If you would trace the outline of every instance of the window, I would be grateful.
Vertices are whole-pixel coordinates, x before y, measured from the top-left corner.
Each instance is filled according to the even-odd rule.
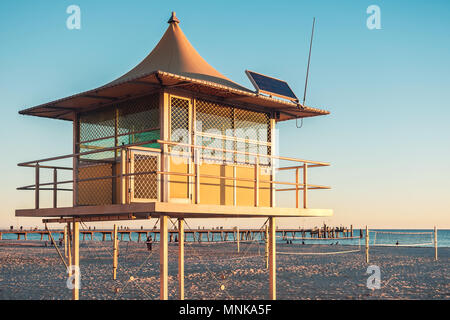
[[[266,113],[258,112],[236,108],[212,102],[196,100],[196,142],[198,145],[207,146],[212,148],[241,151],[265,155],[269,155],[271,143],[270,140],[270,116]],[[213,158],[218,158],[225,161],[242,162],[246,163],[253,162],[254,156],[237,154],[218,151],[204,150],[203,155],[209,155]],[[260,163],[267,166],[270,162],[268,157],[260,157]]]
[[[160,135],[159,124],[159,99],[157,94],[132,100],[121,103],[114,107],[110,107],[105,109],[86,113],[80,115],[80,152],[84,152],[148,141],[159,139]],[[83,156],[82,159],[88,159],[93,160],[114,158],[114,151],[106,151]],[[159,148],[159,144],[154,143],[142,145],[146,147]]]

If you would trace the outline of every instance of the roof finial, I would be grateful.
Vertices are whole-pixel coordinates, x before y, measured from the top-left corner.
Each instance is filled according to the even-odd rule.
[[[176,16],[176,12],[174,11],[172,11],[172,13],[171,17],[168,22],[169,24],[172,23],[179,23],[180,21]]]

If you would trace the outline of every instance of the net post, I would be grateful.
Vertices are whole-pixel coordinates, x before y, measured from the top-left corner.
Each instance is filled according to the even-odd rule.
[[[435,225],[434,230],[434,239],[435,255],[435,261],[438,261],[438,251],[437,234],[437,229]]]
[[[365,249],[366,263],[369,263],[369,231],[368,226],[366,226],[365,243]]]
[[[237,251],[239,254],[240,250],[240,234],[239,227],[235,227],[237,228],[236,232],[237,246]]]
[[[117,230],[117,226],[118,225],[114,224],[113,235],[113,280],[116,280],[117,273],[118,259],[118,243]]]

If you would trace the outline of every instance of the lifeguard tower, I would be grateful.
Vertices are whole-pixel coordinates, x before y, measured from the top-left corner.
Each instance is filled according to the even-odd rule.
[[[269,218],[269,244],[270,298],[276,299],[276,231],[275,218],[280,217],[315,217],[332,215],[332,209],[309,208],[307,202],[308,191],[314,189],[328,189],[329,187],[311,184],[307,179],[309,169],[329,165],[328,163],[285,157],[276,154],[275,128],[279,121],[324,115],[330,112],[299,104],[295,97],[291,95],[285,82],[248,72],[258,89],[250,90],[230,80],[207,63],[192,46],[180,28],[178,19],[173,12],[167,30],[152,52],[133,69],[119,78],[101,87],[20,111],[20,114],[73,121],[73,154],[18,164],[35,169],[35,183],[18,189],[35,191],[35,203],[33,208],[16,210],[16,217],[43,217],[44,223],[68,223],[72,236],[71,265],[79,266],[79,223],[84,222],[147,219],[157,216],[160,220],[160,299],[168,299],[168,217],[178,219],[180,299],[184,297],[184,218],[245,218]],[[279,207],[275,195],[283,190],[295,195],[295,207]],[[42,209],[39,197],[41,192],[47,190],[53,192],[53,207]],[[73,205],[61,207],[58,203],[58,193],[66,191],[73,192]],[[42,170],[53,170],[53,181],[41,182]],[[59,180],[59,172],[70,170],[71,180]],[[292,178],[283,182],[277,177],[281,173],[292,172]],[[62,160],[70,160],[70,166],[53,165]],[[74,299],[78,298],[78,289],[74,288]]]

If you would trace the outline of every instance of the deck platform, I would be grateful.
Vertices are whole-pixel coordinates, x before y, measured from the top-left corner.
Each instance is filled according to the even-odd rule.
[[[333,215],[333,209],[316,209],[294,208],[266,207],[234,206],[193,204],[162,202],[151,202],[147,203],[119,204],[97,206],[86,206],[32,209],[20,209],[16,210],[16,216],[21,217],[69,217],[88,218],[89,216],[106,217],[111,216],[112,220],[120,220],[120,216],[129,216],[130,214],[138,218],[158,217],[163,215],[175,218],[234,218],[283,217],[324,217]]]

